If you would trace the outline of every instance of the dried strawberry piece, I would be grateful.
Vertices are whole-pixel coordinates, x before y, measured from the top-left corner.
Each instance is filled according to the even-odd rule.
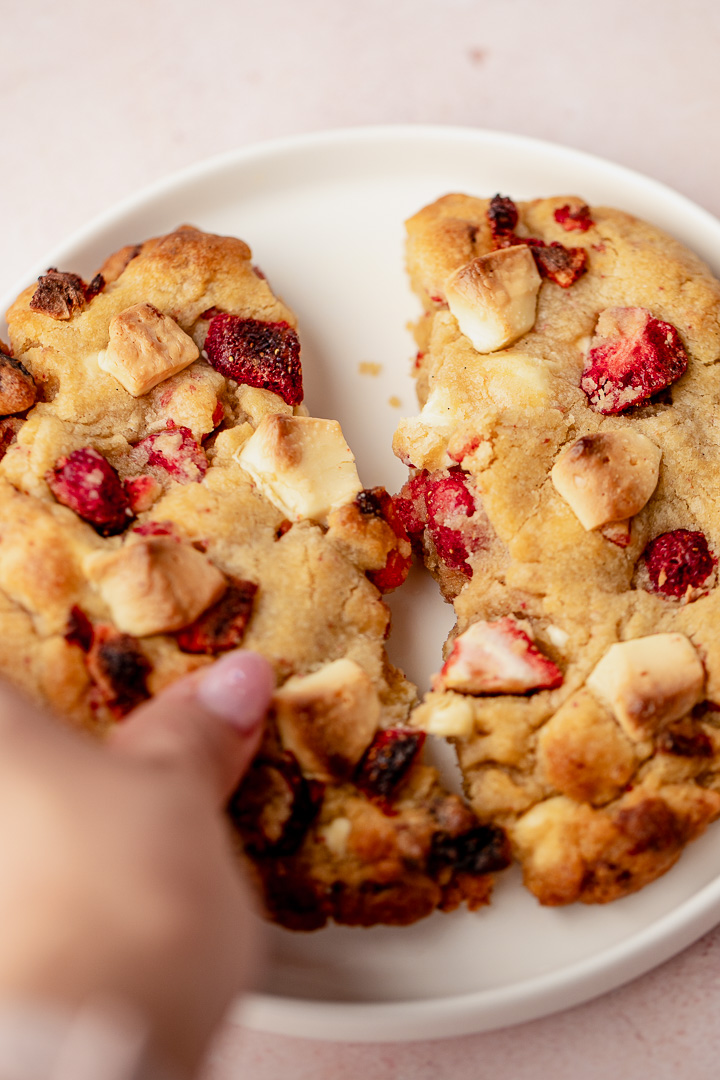
[[[277,394],[291,407],[300,404],[303,398],[302,376],[299,339],[294,329],[286,322],[264,322],[256,319],[224,314],[212,319],[205,342],[205,351],[211,366],[225,376],[248,386],[265,389]]]
[[[104,290],[106,284],[105,279],[102,273],[97,273],[85,288],[85,299],[88,303]]]
[[[242,834],[246,849],[254,855],[290,856],[298,850],[321,808],[326,784],[315,780],[309,780],[303,776],[294,755],[286,751],[282,758],[272,760],[257,758],[247,776],[231,800],[228,809],[231,818]]]
[[[522,244],[529,246],[535,259],[539,273],[564,288],[573,284],[587,270],[587,252],[581,248],[568,248],[556,242],[548,244],[538,238],[526,238],[517,236],[514,231],[518,221],[518,212],[513,200],[497,195],[491,200],[487,213],[495,249]]]
[[[150,509],[162,492],[162,489],[156,478],[146,475],[136,477],[126,478],[123,484],[132,512],[136,514]]]
[[[171,537],[175,539],[179,542],[181,538],[173,521],[162,521],[150,520],[134,527],[133,531],[133,535],[149,536],[160,536]]]
[[[672,325],[654,318],[645,308],[612,308],[603,312],[598,321],[596,333],[587,356],[581,380],[582,389],[588,397],[590,406],[597,412],[607,415],[619,413],[643,402],[672,384],[686,371],[688,361],[686,352],[676,328]]]
[[[455,639],[452,649],[440,673],[433,682],[433,690],[452,689],[458,692],[478,695],[491,694],[520,694],[559,687],[563,682],[563,675],[559,668],[536,647],[532,639],[520,623],[510,615],[495,621],[477,621]]]
[[[536,265],[541,276],[551,280],[563,288],[568,288],[586,272],[588,258],[586,249],[574,247],[570,248],[553,241],[550,245],[541,240],[532,238],[519,242],[528,244],[535,259]]]
[[[450,866],[456,873],[484,874],[501,870],[510,865],[511,859],[510,845],[505,831],[498,825],[478,825],[477,827],[455,836],[445,832],[435,833],[432,838],[429,860],[429,871],[434,875]]]
[[[18,432],[25,421],[15,416],[11,416],[0,420],[0,461],[2,459],[9,448],[16,440]]]
[[[85,653],[89,653],[93,640],[94,632],[92,623],[83,610],[75,604],[71,610],[64,636],[67,643],[78,645]]]
[[[566,204],[554,211],[554,219],[559,224],[567,231],[576,231],[585,232],[596,224],[590,216],[590,208],[585,204],[573,209],[570,204]]]
[[[669,597],[681,598],[687,595],[689,590],[702,589],[718,562],[710,551],[706,537],[702,532],[679,529],[658,536],[649,543],[642,556],[654,591]]]
[[[212,414],[212,420],[213,430],[219,426],[224,419],[225,413],[223,403],[218,400]]]
[[[171,420],[165,430],[148,436],[133,448],[133,457],[141,465],[162,470],[179,483],[200,482],[208,469],[208,461],[204,449],[198,443],[189,428],[182,426],[175,426]]]
[[[358,765],[354,779],[357,786],[369,796],[383,800],[391,797],[408,772],[423,746],[426,733],[404,729],[386,729],[378,732]]]
[[[30,309],[58,320],[69,320],[77,311],[81,311],[85,305],[85,284],[82,278],[75,274],[67,272],[60,272],[55,268],[50,268],[45,275],[38,278],[38,285],[29,303]]]
[[[101,454],[92,447],[86,447],[59,459],[52,470],[46,474],[46,480],[57,501],[68,507],[93,526],[103,536],[113,535],[123,531],[130,522],[129,502],[118,474]]]
[[[670,755],[684,757],[712,757],[714,752],[711,738],[689,718],[685,717],[662,731],[657,740],[657,746],[659,751]]]
[[[404,525],[402,516],[395,505],[395,501],[383,487],[376,487],[372,489],[365,489],[359,493],[355,500],[362,514],[382,518],[391,528],[397,539],[397,544],[388,554],[385,566],[377,570],[367,571],[367,576],[380,592],[386,593],[400,586],[406,579],[412,564],[412,551],[408,534]]]
[[[255,583],[240,579],[234,579],[228,587],[222,598],[193,623],[176,634],[176,638],[179,648],[185,652],[211,655],[236,648],[241,644],[252,612],[254,598],[258,588]]]
[[[508,197],[497,194],[491,199],[487,212],[487,216],[494,241],[504,241],[509,237],[513,237],[513,242],[516,242],[514,238],[514,231],[517,225],[519,216],[517,208],[513,200]],[[503,243],[496,246],[504,246]]]
[[[150,696],[147,686],[147,677],[151,670],[151,665],[134,638],[127,634],[118,633],[113,627],[96,625],[93,629],[93,638],[87,657],[87,667],[101,701],[116,718],[120,719]]]
[[[448,469],[430,473],[423,471],[411,478],[395,499],[396,510],[411,539],[418,543],[426,529],[435,547],[439,559],[449,568],[458,570],[471,578],[472,571],[468,558],[482,546],[484,538],[478,527],[468,523],[478,509],[475,497],[467,487],[468,475],[458,465]]]

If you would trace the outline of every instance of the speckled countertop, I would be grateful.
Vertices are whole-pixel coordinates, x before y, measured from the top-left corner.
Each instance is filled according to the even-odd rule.
[[[720,141],[718,137],[720,8],[709,0],[587,0],[365,0],[361,5],[342,0],[211,0],[207,4],[130,0],[117,4],[0,1],[3,28],[0,86],[3,150],[0,178],[0,294],[54,245],[97,213],[150,182],[210,155],[271,137],[350,125],[407,122],[471,125],[533,135],[599,154],[661,179],[720,216]],[[511,1080],[559,1080],[715,1078],[720,1051],[720,929],[672,961],[618,991],[577,1009],[513,1029],[443,1041],[393,1045],[354,1045],[314,1042],[228,1029],[217,1048],[207,1080],[360,1080],[435,1080],[437,1076],[459,1080],[500,1075]]]

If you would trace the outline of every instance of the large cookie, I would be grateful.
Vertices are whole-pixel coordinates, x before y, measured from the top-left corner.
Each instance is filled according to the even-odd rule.
[[[408,221],[408,268],[425,311],[416,326],[419,417],[400,422],[394,449],[412,470],[398,505],[409,531],[458,615],[443,667],[412,721],[420,728],[454,737],[468,797],[481,820],[507,825],[528,886],[544,904],[608,901],[632,892],[662,874],[720,812],[720,596],[715,568],[720,545],[720,440],[716,409],[720,394],[720,285],[698,258],[660,230],[617,210],[590,207],[574,196],[514,204],[510,199],[447,195]]]
[[[379,592],[396,586],[407,573],[411,546],[384,489],[364,490],[338,423],[309,417],[303,403],[300,351],[294,316],[273,293],[243,242],[187,228],[113,254],[89,286],[75,275],[51,270],[21,295],[8,312],[12,357],[0,356],[0,414],[4,455],[0,468],[0,672],[77,724],[101,732],[166,684],[242,643],[263,653],[273,664],[280,684],[263,749],[230,808],[272,917],[288,925],[311,929],[331,917],[346,923],[409,923],[437,908],[488,902],[491,870],[507,861],[503,833],[483,826],[421,759],[423,735],[406,727],[415,689],[390,664],[383,649],[390,616]]]

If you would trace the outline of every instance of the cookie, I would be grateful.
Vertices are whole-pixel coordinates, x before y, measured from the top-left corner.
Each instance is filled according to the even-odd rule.
[[[151,694],[240,644],[264,653],[275,669],[279,685],[262,750],[228,809],[271,917],[288,926],[316,928],[331,918],[348,923],[409,923],[439,907],[484,904],[489,897],[492,870],[508,861],[503,831],[479,824],[461,799],[443,789],[435,771],[422,762],[423,735],[406,724],[416,691],[389,662],[383,648],[390,616],[380,594],[402,582],[410,562],[410,543],[385,490],[363,488],[338,422],[309,416],[303,403],[300,343],[293,314],[273,292],[242,241],[185,228],[114,253],[89,285],[73,273],[51,269],[19,297],[7,314],[12,353],[0,357],[1,460],[0,465],[0,672],[71,722],[101,735]]]
[[[720,285],[697,257],[662,231],[621,211],[588,205],[577,196],[515,202],[448,194],[408,221],[408,274],[424,308],[415,328],[420,415],[400,422],[393,446],[411,472],[396,504],[408,530],[458,617],[432,690],[412,716],[416,727],[454,739],[469,801],[483,822],[506,825],[527,885],[543,904],[608,902],[635,891],[665,872],[720,811],[720,591],[718,587],[720,442],[716,420],[720,383]]]

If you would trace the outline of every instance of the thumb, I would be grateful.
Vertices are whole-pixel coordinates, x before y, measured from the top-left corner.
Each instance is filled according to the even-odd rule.
[[[264,719],[275,684],[274,672],[268,662],[260,654],[239,650],[228,654],[210,666],[179,680],[146,704],[133,711],[111,734],[109,743],[116,750],[146,759],[176,762],[180,768],[206,780],[220,803],[224,803],[245,773],[260,743]]]

